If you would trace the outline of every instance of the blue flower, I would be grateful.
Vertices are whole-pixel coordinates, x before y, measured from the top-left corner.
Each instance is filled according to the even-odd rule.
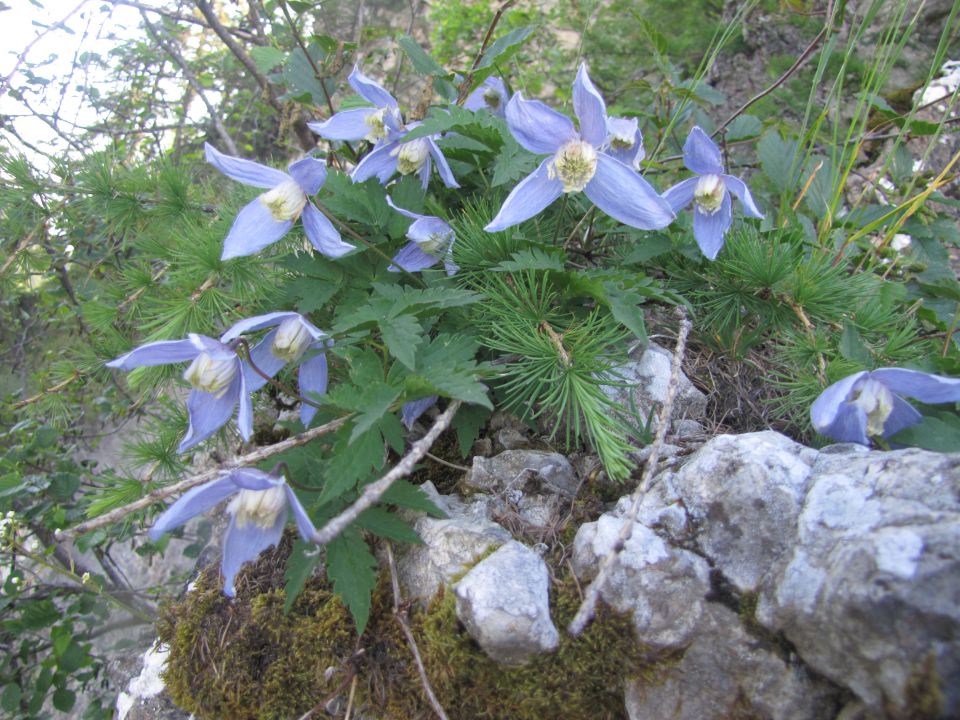
[[[468,96],[464,104],[464,108],[474,111],[484,109],[500,117],[505,117],[505,108],[508,100],[506,87],[502,79],[494,76],[490,76]]]
[[[363,107],[338,112],[325,121],[307,123],[312,130],[326,139],[333,140],[354,141],[364,139],[374,143],[380,143],[389,138],[399,135],[403,127],[403,123],[398,104],[395,98],[380,85],[363,74],[356,65],[348,78],[349,85],[362,97],[373,105],[373,107]]]
[[[491,232],[502,230],[528,219],[543,210],[563,193],[581,191],[604,212],[623,223],[641,229],[659,229],[668,225],[676,218],[670,206],[645,179],[610,153],[611,142],[605,103],[588,76],[585,66],[581,64],[573,88],[573,105],[581,126],[578,132],[570,119],[539,102],[524,100],[519,92],[511,98],[506,109],[507,124],[516,140],[526,149],[537,154],[550,154],[533,173],[518,184],[508,196],[496,217],[484,228]]]
[[[724,236],[732,223],[732,210],[731,193],[740,200],[748,216],[762,219],[763,215],[758,209],[746,184],[738,178],[724,174],[720,150],[704,131],[695,126],[685,142],[683,156],[685,166],[698,175],[680,182],[665,192],[664,196],[675,212],[694,201],[694,236],[703,254],[711,260],[715,259],[724,243]]]
[[[191,334],[184,340],[147,343],[108,363],[107,367],[130,370],[138,367],[192,361],[182,376],[193,387],[187,399],[189,422],[187,434],[179,445],[178,452],[183,452],[206,439],[224,425],[233,414],[234,407],[239,404],[237,423],[239,431],[244,440],[249,440],[252,430],[252,410],[250,394],[239,357],[233,348],[203,335]]]
[[[417,419],[427,410],[437,402],[439,396],[433,395],[421,399],[408,402],[403,405],[401,409],[402,421],[405,427],[410,431]]]
[[[439,147],[436,143],[436,134],[404,141],[407,133],[417,127],[422,123],[416,122],[408,125],[395,139],[390,138],[379,144],[357,164],[351,175],[353,182],[362,182],[374,176],[384,185],[397,173],[404,175],[416,174],[420,179],[422,188],[426,189],[434,162],[441,179],[448,188],[460,187]]]
[[[312,399],[311,394],[322,395],[327,391],[328,369],[325,350],[333,341],[324,341],[326,334],[296,312],[287,311],[270,313],[249,318],[237,322],[221,336],[221,341],[228,342],[243,334],[269,327],[273,327],[250,352],[252,362],[267,376],[272,377],[289,362],[293,362],[309,351],[307,358],[299,365],[299,389],[301,396]],[[268,380],[245,364],[244,368],[246,384],[251,392],[259,390]],[[309,426],[318,409],[312,405],[302,402],[300,409],[300,419],[304,426]]]
[[[608,137],[604,147],[606,153],[615,158],[639,172],[641,162],[645,156],[645,151],[643,145],[643,137],[638,125],[637,118],[608,117],[606,117]]]
[[[355,247],[342,241],[339,233],[328,219],[306,198],[317,193],[326,178],[326,167],[323,161],[308,156],[289,165],[287,173],[247,160],[224,155],[207,143],[205,149],[206,159],[225,175],[246,185],[268,189],[239,212],[224,242],[223,260],[253,254],[281,239],[290,229],[297,218],[302,217],[305,234],[310,242],[321,253],[332,258],[341,257]]]
[[[830,386],[815,400],[810,411],[812,423],[818,432],[839,442],[854,442],[869,446],[869,437],[888,437],[921,422],[922,416],[915,408],[898,395],[903,394],[929,404],[960,401],[960,380],[907,369],[883,368],[878,370],[858,372]]]
[[[208,483],[191,489],[171,505],[157,520],[148,533],[155,542],[164,534],[182,525],[195,516],[206,512],[228,498],[233,497],[226,510],[231,516],[224,540],[221,569],[224,579],[224,593],[229,597],[235,597],[234,579],[244,563],[256,559],[262,551],[278,543],[287,521],[288,509],[292,512],[300,534],[307,541],[312,540],[316,531],[305,510],[292,490],[281,476],[247,468],[233,470]]]
[[[409,227],[406,235],[411,240],[393,259],[394,264],[387,269],[392,272],[398,272],[401,268],[409,272],[415,272],[435,265],[442,257],[448,277],[454,275],[459,269],[452,259],[455,236],[451,226],[439,218],[415,213],[396,206],[388,195],[386,199],[391,208],[414,221]]]

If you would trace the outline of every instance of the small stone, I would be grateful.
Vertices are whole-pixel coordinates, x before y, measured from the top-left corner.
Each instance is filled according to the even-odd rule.
[[[514,428],[509,427],[501,429],[497,432],[496,437],[498,444],[507,450],[522,449],[530,445],[526,435]]]
[[[472,489],[498,493],[517,488],[523,488],[529,480],[536,479],[544,490],[570,497],[574,497],[580,484],[572,466],[565,456],[558,453],[533,450],[508,450],[490,458],[474,457],[472,470],[464,480],[464,484]]]

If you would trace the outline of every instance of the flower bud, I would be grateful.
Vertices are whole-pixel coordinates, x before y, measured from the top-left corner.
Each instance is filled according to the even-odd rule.
[[[280,323],[273,340],[271,347],[273,355],[287,362],[291,362],[301,356],[314,339],[304,323],[297,316],[291,316]]]
[[[726,190],[725,186],[719,175],[713,174],[707,174],[701,176],[698,181],[694,193],[694,200],[701,211],[707,214],[714,214],[720,209]]]
[[[260,201],[270,212],[274,220],[278,222],[291,221],[299,217],[307,201],[306,196],[299,184],[291,178],[278,185],[260,196]]]
[[[183,378],[194,388],[201,391],[211,393],[218,397],[223,394],[236,375],[238,367],[237,358],[233,357],[214,359],[205,352],[201,352],[188,367],[184,373]]]
[[[251,523],[262,528],[271,528],[276,524],[279,514],[286,509],[286,497],[282,486],[276,486],[263,490],[254,490],[244,489],[239,491],[230,502],[227,508],[228,512],[235,516],[236,527],[242,528]]]

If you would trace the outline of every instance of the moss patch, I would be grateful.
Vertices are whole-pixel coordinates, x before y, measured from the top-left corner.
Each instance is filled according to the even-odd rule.
[[[354,686],[354,711],[368,709],[384,720],[410,720],[434,716],[425,701],[410,651],[393,615],[389,578],[382,576],[374,595],[369,626],[358,639],[350,616],[323,578],[311,578],[289,614],[284,615],[283,571],[291,547],[288,535],[279,547],[265,553],[238,577],[238,597],[233,603],[222,595],[216,567],[205,573],[183,602],[167,606],[162,613],[158,635],[171,649],[164,677],[174,702],[200,719],[279,720],[298,716],[340,698],[342,703]],[[410,621],[433,688],[451,718],[534,719],[624,718],[623,678],[648,673],[628,619],[601,607],[597,620],[576,640],[562,632],[559,650],[519,668],[505,668],[488,659],[459,624],[452,593],[441,593],[424,612],[412,610]],[[561,630],[572,619],[580,600],[575,582],[569,576],[556,580],[551,590],[552,617]]]

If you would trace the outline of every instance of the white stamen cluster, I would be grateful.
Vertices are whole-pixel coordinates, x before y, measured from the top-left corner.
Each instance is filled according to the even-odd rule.
[[[411,174],[417,172],[424,165],[429,153],[429,146],[426,138],[419,138],[402,144],[392,152],[397,155],[398,160],[397,167],[399,173],[403,175]]]
[[[365,124],[370,128],[365,137],[366,140],[374,143],[386,137],[387,131],[384,118],[388,108],[382,108],[372,113],[365,118]]]
[[[438,232],[430,234],[426,241],[418,242],[418,246],[425,252],[432,254],[436,254],[440,251],[445,250],[449,245],[452,239],[453,232]]]
[[[259,196],[260,201],[270,212],[274,220],[281,222],[294,220],[300,215],[307,201],[306,196],[299,184],[291,178]]]
[[[722,180],[719,175],[713,174],[707,174],[700,177],[697,183],[694,193],[694,200],[701,211],[707,214],[714,214],[720,209],[724,197],[725,187]]]
[[[281,322],[274,337],[271,347],[272,354],[281,359],[290,363],[300,357],[314,339],[305,325],[296,317],[290,317]]]
[[[552,162],[548,167],[548,177],[559,179],[563,185],[563,191],[567,193],[583,190],[596,173],[597,163],[597,153],[594,147],[589,143],[579,139],[570,141],[559,148],[556,153]]]
[[[495,110],[501,105],[501,96],[494,88],[487,88],[483,93],[482,97],[487,106]]]
[[[884,385],[868,377],[856,390],[850,401],[859,406],[865,413],[867,417],[867,435],[872,436],[883,436],[884,424],[892,412],[894,400],[892,392]]]
[[[237,360],[233,357],[220,359],[214,359],[205,352],[201,352],[192,362],[185,371],[183,377],[195,389],[213,394],[217,397],[221,397],[236,375],[238,366]]]
[[[286,509],[286,498],[282,486],[276,486],[265,490],[252,490],[244,489],[235,495],[227,507],[227,511],[234,515],[236,526],[241,529],[250,523],[262,528],[270,528],[275,524],[280,513]]]

